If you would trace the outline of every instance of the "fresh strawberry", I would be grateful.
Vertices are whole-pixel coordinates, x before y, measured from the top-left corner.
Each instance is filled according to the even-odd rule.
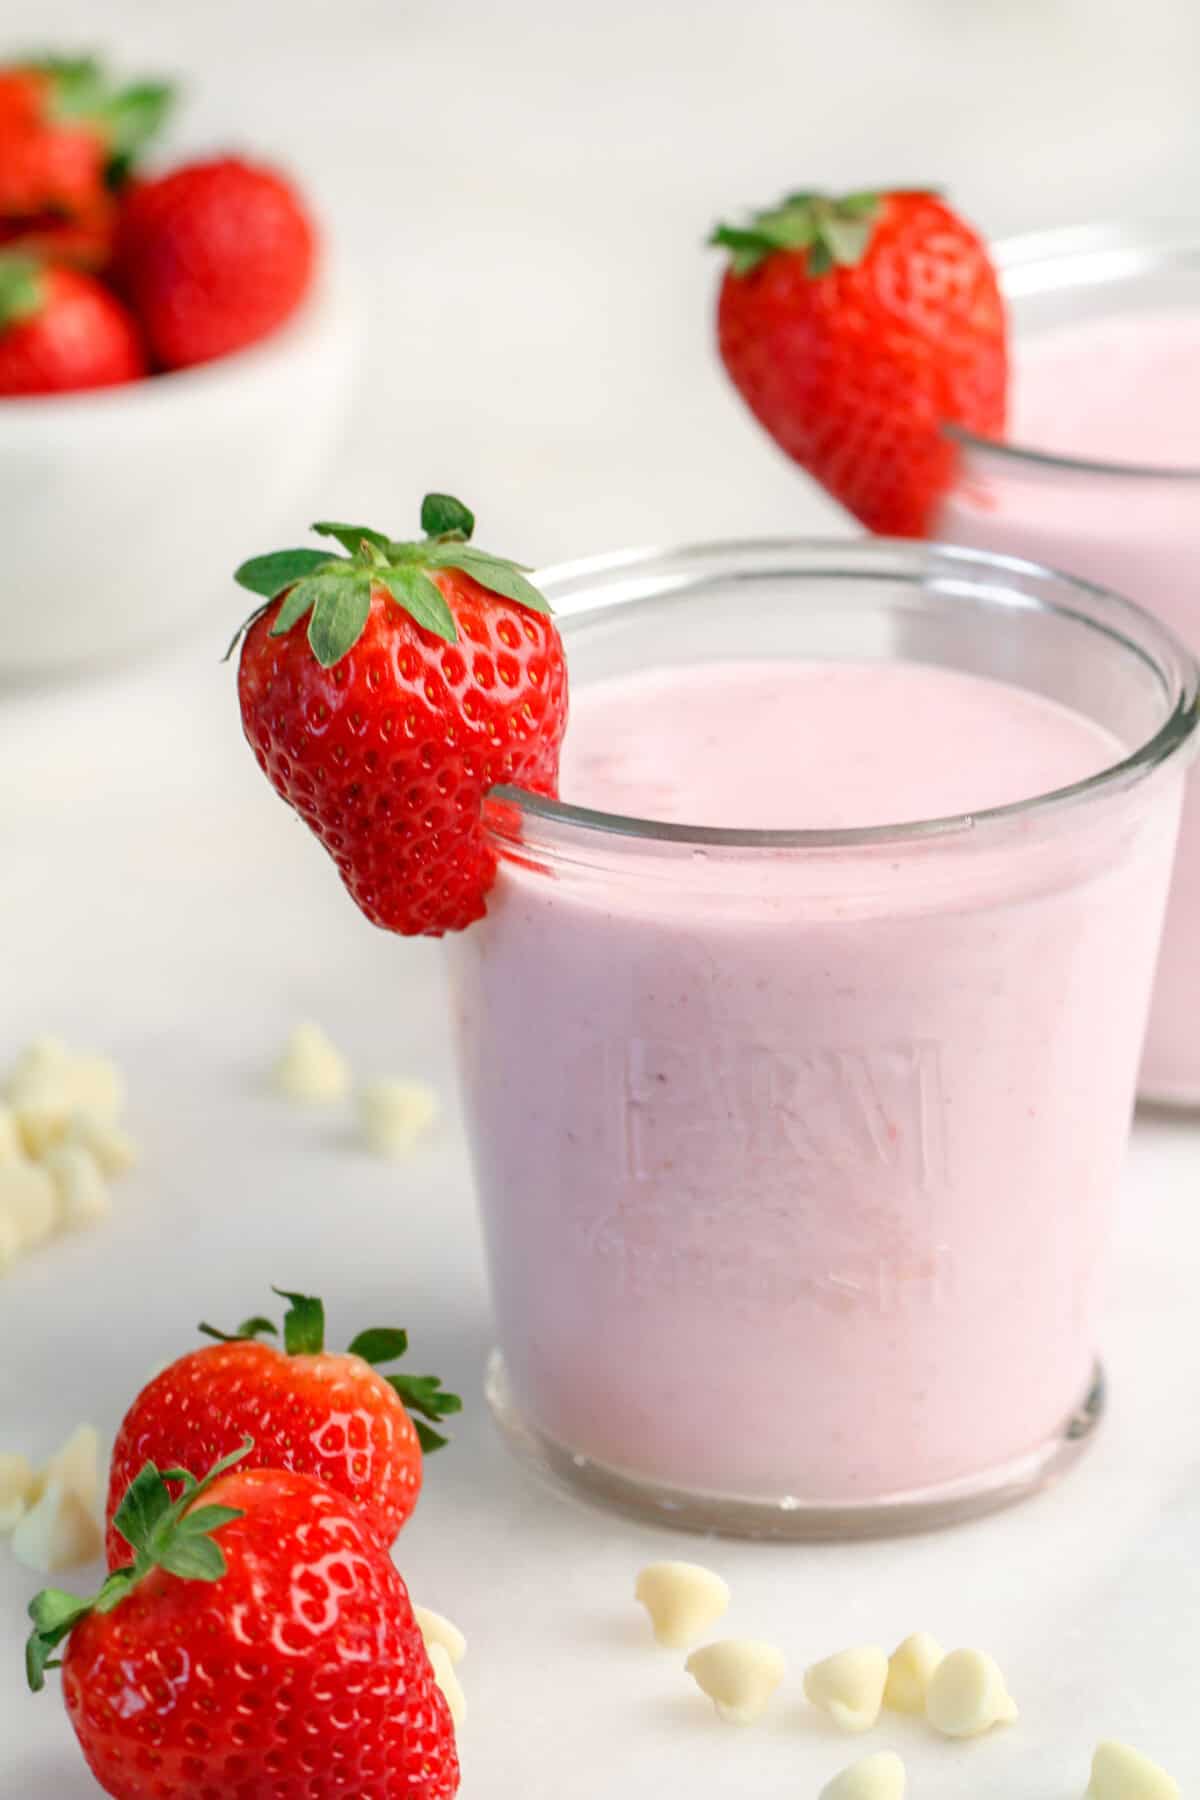
[[[317,253],[313,224],[295,188],[275,172],[234,158],[187,165],[154,181],[140,182],[130,193],[118,228],[116,252],[120,278],[144,326],[155,357],[166,368],[182,367],[214,359],[254,343],[282,325],[303,300],[310,286]]]
[[[0,397],[29,396],[110,386],[134,380],[148,372],[136,323],[121,302],[92,276],[69,269],[42,265],[28,258],[7,254],[0,257]]]
[[[832,198],[810,193],[793,194],[743,227],[719,226],[710,240],[733,252],[718,298],[718,338],[724,364],[750,409],[782,447],[872,531],[908,537],[926,533],[938,498],[954,478],[955,450],[948,424],[986,435],[1001,435],[1005,421],[1007,369],[1005,308],[995,272],[979,236],[932,192],[899,191]]]
[[[397,543],[366,527],[321,522],[312,529],[343,544],[348,558],[304,548],[256,558],[236,571],[239,583],[269,600],[249,623],[239,665],[239,694],[246,737],[275,789],[300,813],[332,855],[352,896],[371,922],[402,934],[439,936],[482,917],[496,864],[481,825],[484,799],[491,788],[508,782],[549,796],[557,792],[558,757],[567,715],[567,679],[562,645],[545,601],[517,566],[469,545],[475,518],[451,496],[427,495],[422,508],[423,542]]]
[[[378,1800],[450,1800],[459,1790],[459,1764],[448,1706],[434,1676],[402,1578],[358,1511],[312,1476],[275,1470],[229,1471],[241,1458],[237,1451],[173,1501],[163,1475],[149,1462],[130,1486],[117,1515],[132,1556],[89,1603],[55,1589],[41,1591],[28,1608],[34,1625],[25,1656],[30,1686],[38,1692],[59,1648],[66,1707],[87,1762],[100,1787],[115,1800]]]
[[[143,1462],[198,1471],[252,1436],[256,1446],[249,1466],[287,1469],[319,1477],[359,1510],[379,1540],[390,1545],[418,1502],[423,1476],[423,1455],[443,1446],[445,1439],[424,1420],[438,1421],[462,1409],[459,1397],[443,1390],[437,1377],[379,1373],[376,1366],[404,1356],[408,1339],[402,1330],[372,1329],[360,1333],[343,1355],[325,1351],[325,1309],[317,1298],[285,1293],[290,1307],[284,1319],[284,1350],[257,1341],[262,1334],[276,1335],[271,1320],[253,1317],[229,1336],[205,1324],[199,1329],[220,1342],[182,1357],[154,1378],[134,1401],[119,1430],[112,1456],[108,1501],[108,1559],[113,1568],[128,1558],[117,1514],[122,1497]]]
[[[15,65],[0,71],[0,216],[10,220],[51,215],[70,218],[92,214],[107,185],[116,185],[125,177],[137,155],[162,124],[171,102],[171,90],[162,83],[141,83],[115,90],[93,59],[52,59]]]

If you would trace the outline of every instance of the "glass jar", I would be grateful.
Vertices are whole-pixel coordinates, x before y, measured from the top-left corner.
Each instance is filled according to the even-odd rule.
[[[704,829],[601,814],[506,789],[488,804],[499,872],[485,921],[448,942],[456,1029],[500,1347],[489,1373],[490,1399],[507,1437],[537,1467],[592,1498],[689,1527],[786,1538],[922,1527],[985,1509],[1040,1485],[1076,1454],[1101,1410],[1094,1348],[1112,1205],[1125,1143],[1197,700],[1194,664],[1163,627],[1121,600],[1022,563],[928,545],[861,543],[739,543],[609,559],[552,572],[543,583],[560,617],[574,685],[663,665],[735,658],[913,661],[998,678],[1062,704],[1112,734],[1112,766],[1075,786],[968,816],[839,831]]]
[[[1134,461],[1092,461],[1045,454],[1035,445],[1000,444],[959,434],[963,450],[958,484],[934,525],[936,538],[1034,559],[1128,595],[1163,619],[1193,650],[1200,650],[1200,468],[1146,467]],[[1010,305],[1018,379],[1022,346],[1040,332],[1081,321],[1110,320],[1136,333],[1141,318],[1150,330],[1164,314],[1182,312],[1200,326],[1200,222],[1170,225],[1101,225],[1029,235],[997,246],[996,257]],[[1189,783],[1140,1080],[1143,1097],[1163,1104],[1200,1105],[1200,779]]]

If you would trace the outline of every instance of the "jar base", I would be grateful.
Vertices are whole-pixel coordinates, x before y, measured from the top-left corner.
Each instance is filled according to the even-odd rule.
[[[502,1437],[515,1457],[540,1480],[579,1499],[637,1520],[703,1534],[772,1541],[820,1541],[857,1540],[926,1531],[961,1523],[1017,1502],[1045,1488],[1073,1466],[1094,1435],[1105,1409],[1105,1379],[1098,1363],[1086,1395],[1056,1433],[1040,1447],[1000,1467],[938,1486],[848,1505],[810,1502],[792,1495],[773,1500],[676,1489],[639,1478],[572,1451],[534,1428],[516,1406],[502,1352],[494,1349],[487,1365],[485,1392]]]

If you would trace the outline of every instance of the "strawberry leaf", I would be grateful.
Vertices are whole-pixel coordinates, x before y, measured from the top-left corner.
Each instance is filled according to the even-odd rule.
[[[460,548],[444,559],[446,563],[465,572],[492,592],[519,603],[537,613],[550,614],[550,606],[538,589],[510,562],[471,548]]]
[[[403,1329],[373,1328],[359,1333],[348,1346],[348,1354],[358,1356],[370,1364],[375,1365],[403,1357],[407,1351],[408,1343],[407,1333]]]
[[[378,580],[419,625],[450,644],[457,643],[457,629],[453,615],[440,591],[427,573],[414,566],[393,566],[378,572]]]
[[[311,577],[300,580],[285,593],[269,633],[273,637],[281,637],[293,628],[313,607],[317,594],[314,583],[320,578]]]
[[[289,1302],[289,1311],[285,1314],[284,1327],[285,1350],[289,1356],[322,1353],[325,1343],[325,1311],[322,1301],[318,1298],[274,1288],[273,1292]]]
[[[371,580],[365,573],[352,574],[348,580],[342,573],[313,576],[301,586],[314,591],[314,602],[308,628],[308,642],[319,664],[324,668],[330,668],[347,655],[361,636],[370,611],[371,597]]]
[[[358,552],[362,544],[366,543],[386,552],[389,546],[389,540],[385,535],[368,527],[335,522],[325,521],[314,523],[311,529],[319,535],[334,538],[352,555]]]
[[[114,1526],[136,1554],[148,1549],[157,1527],[171,1510],[172,1499],[161,1473],[152,1461],[147,1461],[131,1483],[114,1517]]]
[[[110,155],[108,173],[110,180],[123,178],[142,149],[160,131],[174,102],[175,89],[168,83],[137,83],[119,91],[102,108],[99,118],[107,137]]]
[[[228,1570],[224,1552],[213,1538],[180,1532],[176,1534],[162,1547],[157,1556],[157,1565],[180,1579],[212,1582],[221,1579]]]
[[[475,528],[475,516],[462,502],[452,496],[435,493],[425,495],[422,505],[420,519],[422,529],[431,539],[454,533],[465,540],[470,540]]]
[[[385,1378],[410,1412],[418,1413],[429,1419],[437,1420],[462,1411],[462,1401],[458,1395],[444,1390],[438,1377],[397,1374]]]
[[[327,552],[306,548],[298,548],[275,552],[252,558],[242,563],[235,572],[234,578],[241,586],[268,599],[273,599],[287,587],[335,560]]]
[[[423,1453],[429,1456],[447,1445],[449,1440],[419,1418],[413,1421],[415,1431]]]
[[[45,300],[45,289],[40,265],[33,258],[12,254],[0,255],[0,330],[35,316],[41,311]]]

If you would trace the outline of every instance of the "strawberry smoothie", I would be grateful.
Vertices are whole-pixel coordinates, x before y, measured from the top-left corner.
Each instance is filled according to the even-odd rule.
[[[1086,305],[1103,308],[1092,315],[1017,332],[1009,441],[1026,453],[1010,455],[972,444],[964,460],[961,481],[934,527],[937,538],[1030,558],[1127,594],[1164,619],[1192,648],[1200,648],[1200,281],[1192,281],[1189,304],[1128,305],[1119,297],[1097,302],[1088,288]],[[1190,783],[1140,1083],[1146,1097],[1185,1104],[1200,1104],[1200,781]]]
[[[658,661],[650,639],[627,671],[613,671],[611,623],[602,621],[597,680],[576,679],[560,787],[565,801],[622,823],[530,803],[517,833],[509,809],[497,822],[502,866],[485,921],[451,945],[457,1023],[504,1366],[493,1387],[547,1460],[663,1497],[688,1522],[729,1524],[721,1504],[777,1509],[787,1533],[840,1528],[879,1507],[926,1520],[1041,1470],[1091,1389],[1110,1206],[1121,1158],[1180,802],[1179,757],[1140,780],[1039,809],[1019,804],[1098,775],[1136,748],[1152,712],[1098,719],[1025,687],[926,661],[792,658]],[[716,649],[710,597],[695,600],[694,641],[675,658]],[[904,833],[905,822],[950,818],[950,829]],[[962,629],[960,600],[929,602]],[[725,619],[729,643],[738,642],[738,593]],[[858,617],[840,593],[838,620]]]

